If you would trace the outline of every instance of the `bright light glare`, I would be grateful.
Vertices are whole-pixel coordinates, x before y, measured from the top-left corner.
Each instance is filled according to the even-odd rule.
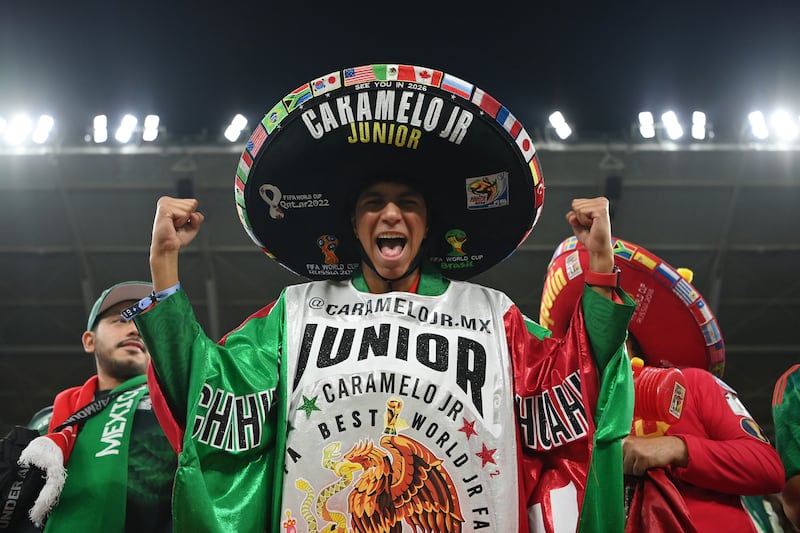
[[[231,126],[233,126],[241,130],[245,128],[247,124],[247,120],[244,116],[240,114],[236,114],[234,118],[232,119]]]
[[[561,112],[559,111],[554,111],[549,117],[549,121],[552,126],[556,128],[560,125],[565,124],[566,122]]]
[[[144,122],[143,141],[150,142],[154,141],[158,135],[158,128],[160,120],[158,115],[146,115]]]
[[[48,115],[42,115],[39,119],[35,130],[32,135],[32,141],[37,144],[42,144],[47,141],[47,139],[54,125],[54,119]]]
[[[639,113],[638,117],[640,126],[639,127],[639,131],[643,138],[649,139],[655,137],[655,132],[654,119],[652,113],[648,111],[644,111]]]
[[[13,117],[7,127],[4,136],[6,142],[11,145],[17,145],[22,143],[28,136],[32,128],[32,121],[27,115],[18,115]]]
[[[247,119],[241,114],[236,114],[226,129],[224,133],[224,137],[231,142],[236,142],[240,135],[242,130],[246,127],[247,123]]]
[[[119,128],[115,134],[115,138],[118,142],[122,143],[126,143],[130,141],[133,132],[131,130]]]
[[[572,131],[568,124],[564,123],[555,128],[556,133],[561,140],[565,140],[571,135]]]
[[[757,139],[762,140],[767,139],[769,135],[765,119],[761,111],[754,111],[748,114],[748,119],[750,123],[753,136]]]
[[[4,131],[7,124],[7,122],[4,118],[0,117],[0,133],[2,133]]]
[[[567,123],[564,117],[560,111],[554,111],[549,117],[549,121],[555,130],[560,139],[564,140],[570,136],[572,132],[571,127]]]
[[[160,119],[158,115],[146,115],[144,122],[144,127],[147,129],[157,129],[160,123]]]
[[[224,137],[231,142],[236,142],[241,134],[241,129],[234,127],[231,123],[226,129],[224,133]]]
[[[137,118],[129,114],[123,116],[120,127],[123,128],[132,130],[137,126],[138,122]]]
[[[99,115],[96,115],[93,120],[93,139],[95,143],[101,143],[106,142],[108,138],[107,123],[107,116],[103,114]]]
[[[115,138],[118,142],[123,143],[129,142],[131,138],[138,121],[135,117],[127,113],[123,118],[120,125],[115,134]]]
[[[692,115],[692,120],[694,125],[695,124],[705,127],[706,123],[706,116],[704,112],[698,111],[694,111]]]
[[[701,140],[705,139],[706,135],[706,116],[704,112],[698,111],[694,111],[692,115],[692,136],[694,139]]]
[[[798,124],[787,111],[780,110],[773,113],[770,118],[771,124],[776,134],[780,140],[791,141],[798,137]]]
[[[677,116],[674,111],[666,111],[661,117],[663,125],[666,129],[668,137],[672,140],[679,140],[683,135],[683,129],[678,121]]]

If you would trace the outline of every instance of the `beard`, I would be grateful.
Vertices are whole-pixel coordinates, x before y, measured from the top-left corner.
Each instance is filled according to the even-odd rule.
[[[141,375],[146,373],[148,362],[148,358],[140,359],[129,357],[123,359],[119,359],[107,354],[96,352],[95,355],[98,366],[104,371],[107,376],[120,381],[125,381],[136,376]]]

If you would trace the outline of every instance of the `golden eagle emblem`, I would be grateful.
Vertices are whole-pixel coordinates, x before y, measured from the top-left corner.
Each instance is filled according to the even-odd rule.
[[[356,443],[335,466],[337,473],[363,471],[348,495],[348,510],[351,516],[351,531],[355,533],[400,533],[404,520],[414,531],[444,533],[460,533],[464,522],[456,489],[450,476],[439,459],[425,446],[411,438],[398,434],[398,430],[408,427],[399,416],[403,405],[400,399],[391,399],[386,403],[385,428],[378,448],[372,440]]]

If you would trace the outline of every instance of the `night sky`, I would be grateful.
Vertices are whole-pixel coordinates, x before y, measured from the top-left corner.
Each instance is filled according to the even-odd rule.
[[[582,138],[625,138],[640,111],[646,108],[658,115],[672,106],[684,120],[695,109],[705,110],[719,138],[735,138],[749,111],[758,108],[767,112],[780,105],[800,114],[800,3],[794,0],[747,2],[509,2],[405,2],[127,2],[1,0],[0,5],[0,117],[6,118],[18,111],[53,114],[63,135],[79,142],[95,114],[107,113],[111,121],[129,111],[141,117],[155,112],[174,138],[191,138],[205,131],[216,137],[237,111],[249,118],[251,127],[279,98],[302,83],[333,70],[370,63],[404,63],[436,68],[473,82],[500,100],[534,133],[542,127],[551,111],[559,108]]]

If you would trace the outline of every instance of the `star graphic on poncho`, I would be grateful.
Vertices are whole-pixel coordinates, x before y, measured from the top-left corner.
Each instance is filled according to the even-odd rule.
[[[303,395],[303,405],[297,408],[297,410],[305,411],[307,418],[308,419],[313,411],[322,411],[316,406],[316,402],[318,397],[316,396],[310,399]]]
[[[457,430],[463,432],[464,432],[466,436],[468,441],[470,440],[471,436],[477,436],[477,432],[475,430],[475,425],[476,421],[469,422],[465,417],[463,420],[463,427]]]
[[[487,463],[497,464],[496,463],[493,456],[497,449],[488,449],[484,443],[482,443],[482,451],[476,454],[476,455],[482,459],[482,467],[485,467]]]

